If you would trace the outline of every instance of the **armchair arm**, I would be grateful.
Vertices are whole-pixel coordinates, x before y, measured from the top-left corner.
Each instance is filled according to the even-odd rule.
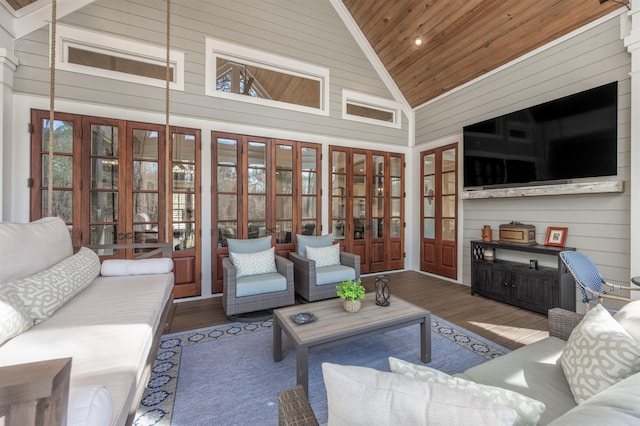
[[[344,252],[340,252],[340,261],[342,265],[351,267],[355,270],[356,280],[360,277],[360,256],[355,254]]]
[[[293,262],[295,274],[295,276],[298,281],[306,286],[316,286],[316,262],[305,257],[301,256],[294,252],[289,253],[289,259]]]
[[[562,339],[566,341],[573,330],[582,319],[584,315],[560,308],[553,308],[548,310],[549,330],[550,336],[554,336]]]
[[[223,276],[223,292],[225,295],[229,295],[229,297],[235,297],[236,291],[237,278],[236,276],[237,272],[235,267],[231,262],[229,258],[225,258],[222,260]]]
[[[61,425],[66,417],[68,404],[71,363],[71,358],[64,358],[16,365],[7,366],[0,368],[0,412],[4,417],[7,426],[42,425],[48,426]]]
[[[278,395],[278,422],[279,426],[315,426],[319,425],[312,408],[301,385],[280,391]]]
[[[288,283],[293,283],[294,273],[294,266],[293,262],[279,255],[275,255],[276,268],[278,272],[286,277]]]

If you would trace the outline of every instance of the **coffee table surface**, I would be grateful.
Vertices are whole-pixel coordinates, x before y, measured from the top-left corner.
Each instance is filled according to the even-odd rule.
[[[375,293],[368,293],[363,301],[361,310],[355,313],[346,312],[343,308],[342,299],[337,298],[313,303],[297,305],[273,310],[281,326],[292,333],[286,333],[296,341],[296,345],[318,344],[323,341],[334,340],[336,336],[357,335],[364,331],[381,325],[388,326],[398,323],[405,323],[408,319],[424,317],[428,311],[393,295],[388,306],[379,306],[375,304]],[[314,322],[303,324],[296,324],[290,317],[301,312],[312,312],[316,318]]]

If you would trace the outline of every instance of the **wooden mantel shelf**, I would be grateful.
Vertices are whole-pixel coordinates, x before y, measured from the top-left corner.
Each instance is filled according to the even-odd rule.
[[[461,198],[466,200],[477,199],[502,198],[532,197],[541,196],[564,195],[583,194],[606,193],[620,193],[624,192],[624,181],[606,181],[602,182],[592,182],[569,184],[548,185],[525,187],[492,189],[472,191],[462,191]]]

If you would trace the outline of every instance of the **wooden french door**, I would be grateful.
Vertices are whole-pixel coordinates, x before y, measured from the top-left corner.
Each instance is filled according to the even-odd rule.
[[[213,176],[212,221],[216,243],[212,252],[212,293],[222,292],[222,260],[228,256],[227,239],[249,239],[271,236],[277,254],[288,258],[288,252],[295,250],[295,234],[315,235],[321,231],[321,206],[320,175],[321,147],[316,144],[225,133],[213,132],[212,163]]]
[[[424,271],[455,279],[457,279],[457,144],[453,144],[421,153],[422,198],[421,207],[421,257],[420,268]]]
[[[200,295],[199,177],[200,132],[193,129],[171,128],[171,137],[167,144],[164,125],[130,122],[122,120],[57,113],[54,125],[50,127],[48,111],[33,111],[31,220],[46,216],[48,147],[48,134],[52,127],[54,132],[54,215],[62,217],[70,228],[74,246],[104,244],[170,242],[174,249],[175,297]],[[134,256],[134,249],[118,250],[100,249],[101,258],[129,258]]]
[[[377,272],[404,268],[404,158],[402,154],[330,146],[331,189],[330,206],[332,231],[336,240],[340,241],[343,250],[360,255],[362,273]]]

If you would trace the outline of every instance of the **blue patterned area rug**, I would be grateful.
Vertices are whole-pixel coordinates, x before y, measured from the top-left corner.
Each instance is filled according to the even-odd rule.
[[[149,383],[137,412],[135,425],[163,425],[184,426],[207,425],[277,425],[277,395],[280,390],[294,386],[296,381],[295,351],[283,334],[283,361],[276,363],[272,361],[272,320],[255,323],[235,323],[163,336]],[[327,421],[326,395],[321,370],[321,362],[366,366],[389,372],[388,357],[392,356],[420,364],[419,325],[414,325],[399,330],[310,353],[309,358],[309,388],[310,402],[321,424]],[[508,352],[506,348],[497,345],[475,334],[432,315],[432,362],[426,365],[450,374],[455,374]]]

